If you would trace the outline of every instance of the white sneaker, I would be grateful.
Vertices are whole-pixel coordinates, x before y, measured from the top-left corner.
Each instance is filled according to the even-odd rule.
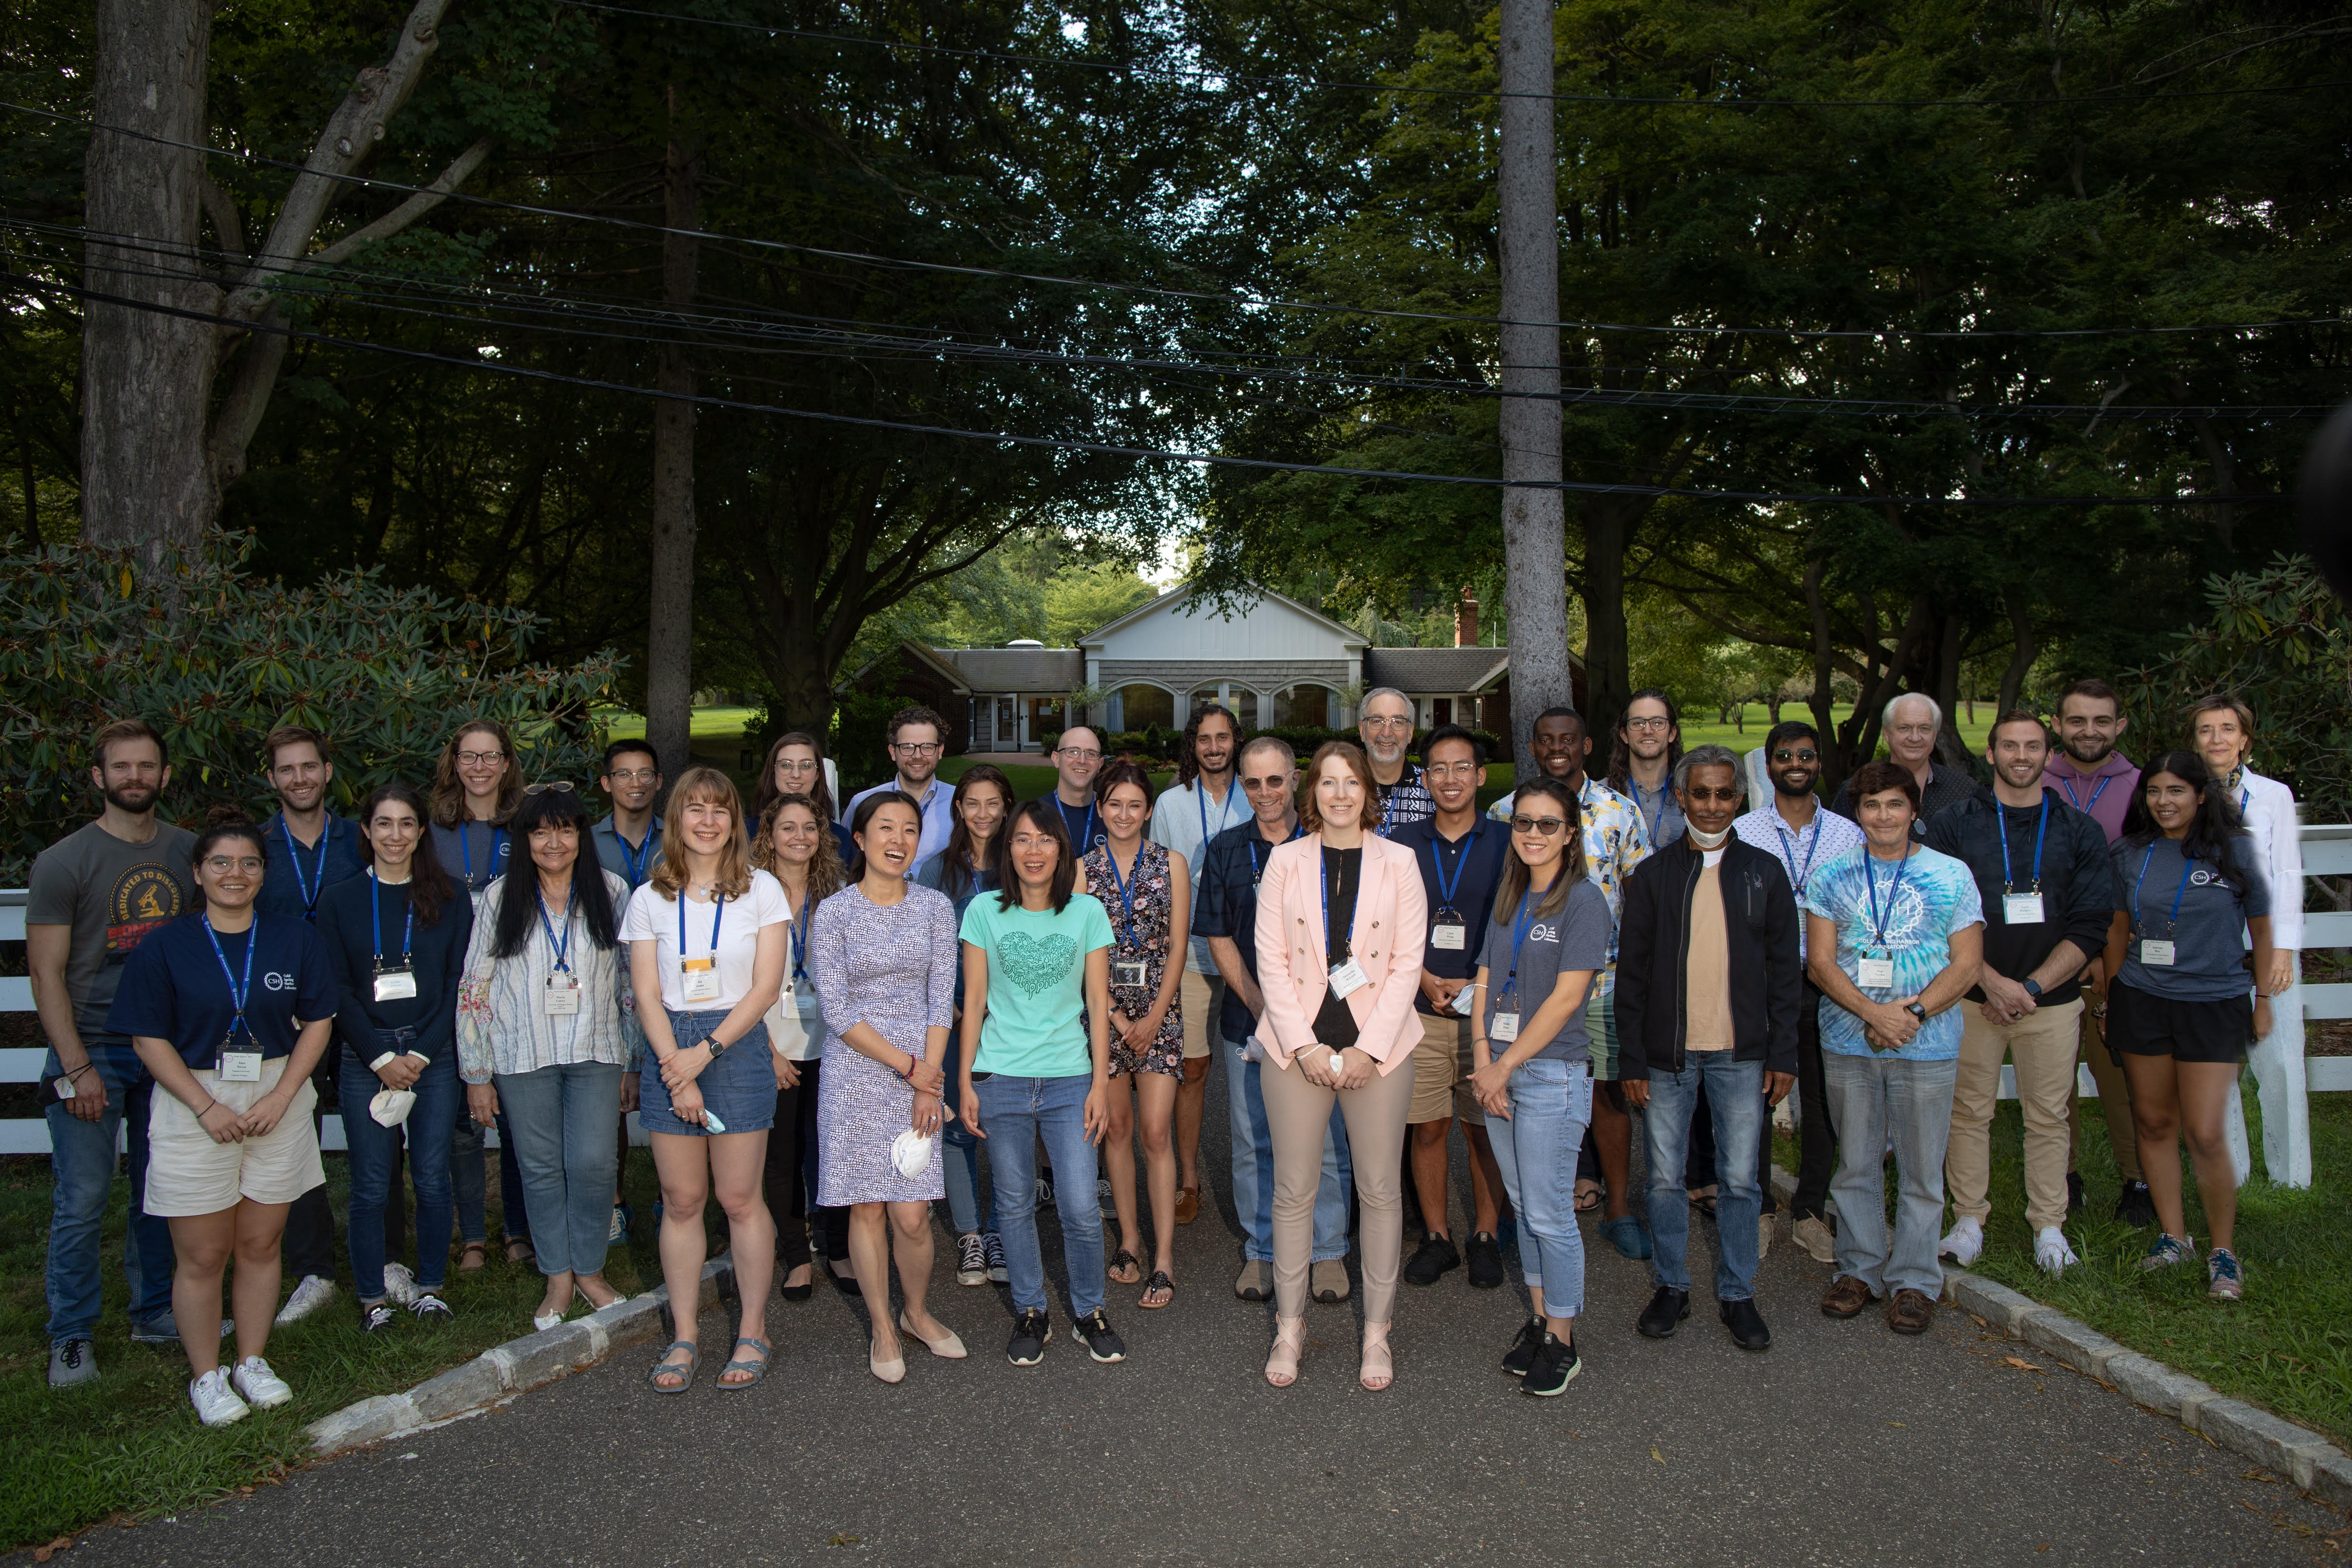
[[[331,1281],[315,1275],[306,1275],[299,1282],[287,1302],[275,1318],[275,1326],[284,1327],[294,1323],[320,1309],[333,1299],[335,1288]]]
[[[1964,1217],[1957,1220],[1949,1233],[1943,1237],[1938,1248],[1938,1255],[1951,1258],[1958,1266],[1966,1268],[1981,1255],[1985,1244],[1980,1221]]]
[[[414,1274],[405,1265],[398,1263],[387,1263],[383,1271],[383,1280],[387,1298],[395,1305],[405,1307],[413,1305],[417,1298],[418,1292]]]
[[[230,1375],[236,1393],[254,1407],[269,1410],[288,1403],[293,1398],[290,1387],[272,1371],[265,1360],[257,1355],[245,1358]]]
[[[231,1387],[230,1379],[217,1368],[189,1384],[190,1399],[202,1424],[210,1426],[226,1426],[241,1419],[248,1413],[249,1406]]]
[[[2053,1277],[2063,1274],[2065,1268],[2080,1261],[2060,1227],[2043,1227],[2036,1235],[2035,1259],[2037,1266]]]

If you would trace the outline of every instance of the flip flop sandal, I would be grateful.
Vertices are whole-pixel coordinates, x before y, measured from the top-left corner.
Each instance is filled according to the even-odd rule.
[[[1717,1212],[1717,1194],[1702,1194],[1689,1198],[1691,1206],[1710,1219],[1716,1218]]]
[[[737,1339],[734,1349],[749,1345],[760,1352],[761,1360],[754,1362],[740,1358],[730,1359],[722,1369],[717,1386],[723,1391],[735,1391],[751,1387],[763,1378],[768,1368],[771,1347],[766,1341],[745,1337]],[[728,1373],[748,1371],[751,1375],[742,1382],[731,1384],[725,1381]]]
[[[477,1241],[467,1241],[463,1244],[457,1267],[463,1272],[478,1272],[486,1267],[487,1258],[487,1243]]]
[[[658,1394],[679,1394],[686,1393],[691,1387],[698,1364],[698,1349],[689,1342],[674,1341],[662,1351],[656,1363],[646,1374],[646,1381]],[[685,1363],[672,1363],[667,1361],[668,1354],[680,1347],[689,1350],[689,1361]],[[666,1375],[681,1377],[682,1381],[675,1386],[667,1386],[659,1380]]]
[[[1145,1310],[1160,1310],[1171,1304],[1175,1289],[1175,1284],[1166,1272],[1154,1269],[1146,1283],[1143,1296],[1139,1304]],[[1155,1292],[1165,1292],[1163,1299],[1156,1301],[1150,1299]]]
[[[1594,1212],[1601,1206],[1603,1200],[1603,1194],[1598,1188],[1578,1194],[1574,1202],[1575,1212],[1581,1214]]]
[[[505,1243],[505,1259],[510,1264],[526,1262],[535,1259],[535,1249],[528,1238],[508,1238]]]
[[[1142,1277],[1139,1260],[1126,1248],[1121,1247],[1113,1254],[1107,1268],[1107,1278],[1115,1283],[1130,1284],[1138,1282]]]

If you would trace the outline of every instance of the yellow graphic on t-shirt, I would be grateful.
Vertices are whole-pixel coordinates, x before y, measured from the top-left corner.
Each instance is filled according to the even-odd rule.
[[[118,879],[109,897],[107,953],[118,962],[135,950],[152,931],[182,914],[184,900],[180,883],[163,864],[145,863],[130,868]]]

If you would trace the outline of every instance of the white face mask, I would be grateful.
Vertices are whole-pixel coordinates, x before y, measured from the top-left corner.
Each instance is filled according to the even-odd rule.
[[[1728,826],[1717,833],[1711,835],[1704,834],[1695,826],[1686,825],[1686,835],[1694,845],[1704,851],[1712,851],[1721,847],[1730,836],[1732,830]]]

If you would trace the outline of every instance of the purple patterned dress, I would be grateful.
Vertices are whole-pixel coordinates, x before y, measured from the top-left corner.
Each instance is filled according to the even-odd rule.
[[[1173,894],[1169,848],[1148,840],[1141,845],[1127,890],[1132,897],[1132,922],[1107,844],[1087,852],[1081,860],[1090,892],[1105,905],[1115,941],[1108,955],[1113,983],[1108,989],[1114,1012],[1134,1019],[1148,1013],[1159,993],[1171,950],[1169,939]],[[1116,1027],[1110,1033],[1110,1068],[1112,1076],[1144,1071],[1181,1078],[1183,1031],[1181,992],[1171,1001],[1159,1032],[1140,1054],[1129,1047]],[[1121,963],[1144,964],[1144,983],[1139,986],[1117,984]],[[1181,939],[1172,950],[1181,963],[1187,949]]]
[[[811,921],[806,961],[827,1025],[818,1090],[819,1204],[827,1206],[935,1200],[944,1196],[943,1168],[937,1139],[929,1168],[913,1181],[901,1175],[890,1157],[891,1143],[911,1122],[913,1089],[891,1069],[850,1047],[838,1032],[861,1021],[876,1029],[888,1043],[919,1057],[925,1052],[927,1027],[951,1026],[960,951],[952,903],[935,890],[909,884],[905,898],[895,906],[877,906],[855,885],[822,901]]]

